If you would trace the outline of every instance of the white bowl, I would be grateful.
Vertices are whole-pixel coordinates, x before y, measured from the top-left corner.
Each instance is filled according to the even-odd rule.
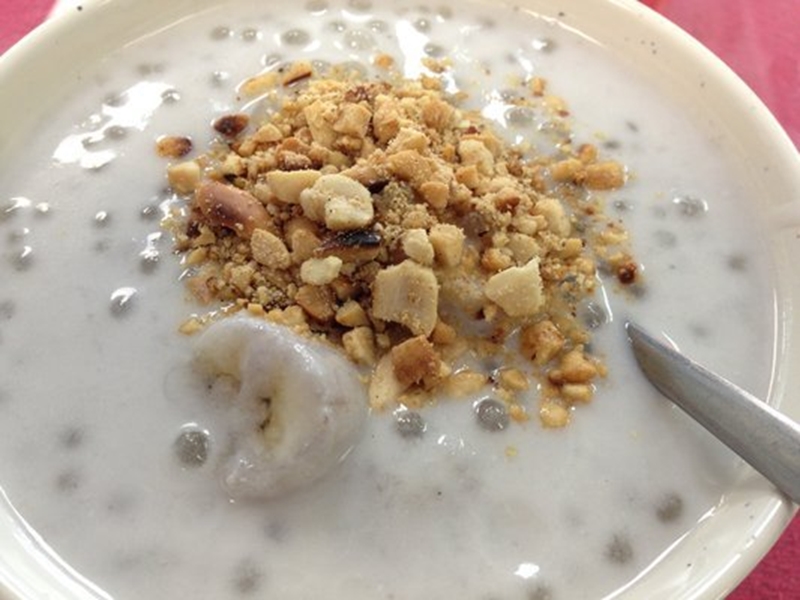
[[[793,311],[800,298],[800,276],[792,264],[800,249],[796,233],[800,218],[800,158],[789,139],[756,96],[724,64],[684,32],[633,0],[585,1],[521,0],[518,5],[603,47],[656,88],[670,94],[705,128],[714,145],[738,173],[745,173],[755,211],[767,215],[764,223],[777,272],[775,335],[776,360],[770,383],[769,401],[794,419],[800,418],[800,372],[791,366],[800,364],[800,324]],[[221,3],[217,0],[108,0],[89,3],[42,26],[0,58],[0,113],[3,123],[0,158],[9,154],[49,111],[57,110],[63,88],[106,54],[183,17]],[[739,478],[710,513],[614,598],[720,598],[732,590],[767,552],[793,516],[795,507],[757,474],[744,468]],[[8,598],[92,598],[91,586],[77,583],[70,568],[51,553],[25,525],[5,497],[0,512],[0,586]]]

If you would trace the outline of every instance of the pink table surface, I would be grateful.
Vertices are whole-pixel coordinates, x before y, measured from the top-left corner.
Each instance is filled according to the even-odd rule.
[[[761,3],[750,0],[643,0],[649,5],[693,35],[726,62],[759,96],[770,109],[800,149],[800,0],[767,0]],[[774,547],[755,569],[728,598],[732,600],[800,600],[800,514],[792,522]],[[50,10],[53,0],[0,0],[0,54],[42,21]]]

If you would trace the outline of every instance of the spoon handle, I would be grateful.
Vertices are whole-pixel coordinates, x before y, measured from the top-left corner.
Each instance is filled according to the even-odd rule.
[[[626,328],[636,358],[641,369],[653,385],[769,480],[795,503],[800,504],[800,425],[762,401],[723,378],[711,372],[650,335],[635,323],[627,322]]]

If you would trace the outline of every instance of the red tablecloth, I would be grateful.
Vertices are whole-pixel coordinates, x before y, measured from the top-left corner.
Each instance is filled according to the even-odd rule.
[[[761,3],[750,0],[643,0],[688,31],[718,55],[749,84],[776,116],[800,149],[800,0],[767,0]],[[798,515],[771,551],[746,580],[729,596],[729,600],[800,600],[800,515]],[[0,54],[46,17],[54,0],[0,0]]]

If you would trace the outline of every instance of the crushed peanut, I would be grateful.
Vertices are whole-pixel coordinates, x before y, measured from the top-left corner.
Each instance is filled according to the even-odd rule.
[[[636,264],[625,247],[627,232],[604,215],[596,190],[617,189],[628,177],[622,164],[600,158],[596,146],[563,144],[554,156],[538,156],[506,144],[478,113],[461,108],[433,75],[412,82],[387,73],[384,81],[365,81],[335,70],[326,78],[315,78],[311,63],[301,62],[247,80],[240,89],[243,96],[270,95],[281,108],[259,124],[242,114],[226,115],[213,123],[221,138],[206,155],[168,167],[169,184],[188,199],[187,209],[167,222],[191,272],[186,286],[202,305],[213,303],[283,323],[341,346],[354,363],[373,369],[369,393],[372,408],[387,409],[399,402],[420,407],[437,396],[465,397],[494,382],[514,421],[522,423],[536,413],[545,427],[564,427],[576,405],[590,401],[598,378],[606,373],[601,361],[584,350],[590,336],[575,316],[578,305],[594,292],[598,267],[610,268],[626,286],[637,277]],[[536,77],[528,86],[529,99],[562,118],[570,114],[562,100],[549,94],[545,80]],[[489,355],[508,357],[517,349],[519,360],[491,375],[473,366]],[[539,409],[526,408],[520,397],[538,388],[531,381],[540,381],[541,396]],[[183,156],[173,142],[183,138],[165,138],[158,151],[170,158]],[[201,329],[210,319],[193,317],[180,329],[188,335]],[[448,61],[427,61],[433,74],[446,73]],[[394,66],[392,58],[381,54],[374,62],[387,72]]]

